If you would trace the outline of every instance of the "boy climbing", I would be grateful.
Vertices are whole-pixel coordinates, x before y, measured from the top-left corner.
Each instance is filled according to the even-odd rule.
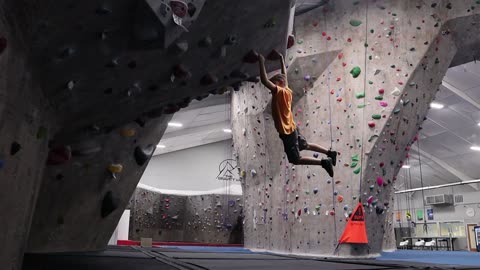
[[[329,150],[319,145],[307,142],[305,138],[300,134],[293,119],[292,106],[292,91],[288,86],[287,74],[283,55],[274,50],[269,56],[269,60],[272,56],[276,59],[280,59],[281,65],[281,74],[277,74],[268,80],[265,68],[265,59],[263,55],[258,54],[261,82],[272,92],[272,114],[275,126],[284,145],[285,152],[290,163],[297,165],[321,165],[328,173],[332,178],[334,174],[333,168],[336,164],[336,160],[337,152]],[[327,158],[319,160],[315,158],[302,156],[299,153],[303,150],[315,151],[326,155]]]

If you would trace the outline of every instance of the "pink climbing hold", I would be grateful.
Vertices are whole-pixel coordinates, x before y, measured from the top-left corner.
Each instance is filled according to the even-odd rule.
[[[338,59],[342,59],[343,57],[343,53],[339,53],[338,55]]]
[[[326,32],[322,32],[322,36],[326,36],[328,34]]]
[[[175,0],[171,0],[170,2],[170,6],[172,9],[173,14],[174,14],[179,17],[182,18],[187,14],[188,9],[188,5],[183,1]]]
[[[369,120],[368,125],[370,128],[374,128],[376,126],[375,122],[371,121],[370,122]]]
[[[380,176],[378,176],[377,179],[377,184],[378,186],[382,186],[384,183],[384,181],[382,177]]]
[[[389,106],[388,105],[388,103],[384,101],[381,101],[379,102],[380,106],[385,107]]]
[[[372,204],[374,198],[372,197],[374,196],[369,196],[367,199],[367,203],[370,204]]]
[[[5,37],[1,36],[0,39],[0,55],[4,52],[7,46],[7,39]]]

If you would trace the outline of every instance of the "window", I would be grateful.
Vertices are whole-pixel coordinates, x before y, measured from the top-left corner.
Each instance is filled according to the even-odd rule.
[[[424,223],[422,222],[418,222],[415,227],[415,236],[420,237],[427,237],[429,236],[434,237],[439,235],[438,228],[438,224],[436,223],[427,223],[427,231],[424,230]]]
[[[440,222],[440,236],[450,237],[465,237],[465,226],[463,222]]]

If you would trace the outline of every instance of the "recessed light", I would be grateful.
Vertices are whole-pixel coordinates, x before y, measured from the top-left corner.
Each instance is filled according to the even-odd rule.
[[[164,145],[159,145],[161,144],[157,145],[157,148],[166,148],[166,146]]]
[[[476,151],[480,151],[480,146],[471,146],[470,149]]]
[[[174,122],[170,122],[169,121],[168,126],[177,127],[181,127],[184,125],[181,123]]]
[[[440,109],[444,108],[444,105],[439,103],[432,102],[431,104],[430,102],[430,106],[431,108]]]
[[[232,130],[230,129],[223,129],[223,132],[228,133],[232,133]]]
[[[403,165],[402,168],[408,169],[412,166],[409,165]]]

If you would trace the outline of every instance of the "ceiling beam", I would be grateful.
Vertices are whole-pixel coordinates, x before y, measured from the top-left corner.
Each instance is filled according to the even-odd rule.
[[[480,179],[474,179],[476,180],[471,180],[458,182],[445,184],[433,186],[421,187],[417,188],[409,189],[398,191],[395,192],[395,194],[399,194],[413,192],[424,190],[428,190],[441,188],[454,186],[465,185],[474,185],[478,183],[480,183]]]
[[[480,110],[480,103],[477,102],[462,91],[451,84],[443,80],[442,83],[442,85],[450,91],[452,92],[469,103],[475,107]]]
[[[471,177],[468,176],[459,171],[452,167],[447,163],[443,161],[436,157],[435,157],[421,149],[415,149],[419,154],[432,161],[437,164],[444,169],[462,181],[460,182],[470,181]],[[478,185],[474,184],[468,185],[474,189],[474,190],[478,191]]]

